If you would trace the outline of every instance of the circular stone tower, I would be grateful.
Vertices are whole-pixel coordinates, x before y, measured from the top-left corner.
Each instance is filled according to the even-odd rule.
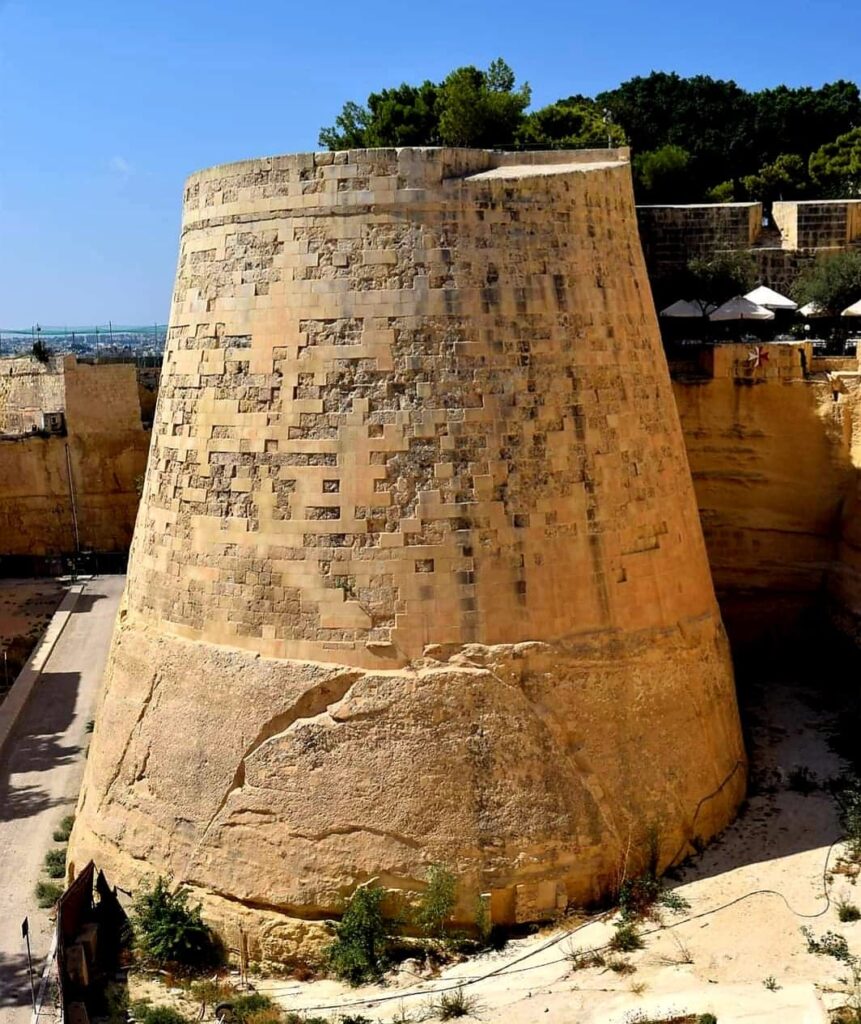
[[[148,473],[73,840],[75,862],[93,856],[112,881],[128,887],[147,874],[163,873],[192,885],[213,921],[245,923],[265,959],[303,950],[356,885],[374,877],[391,889],[419,890],[430,863],[447,864],[459,878],[459,919],[469,921],[478,893],[487,893],[496,922],[532,921],[599,894],[655,851],[665,865],[695,836],[708,837],[729,822],[744,790],[744,757],[727,646],[712,587],[687,463],[640,248],[626,151],[505,154],[470,150],[398,149],[287,156],[222,166],[193,175],[186,185],[180,258]]]

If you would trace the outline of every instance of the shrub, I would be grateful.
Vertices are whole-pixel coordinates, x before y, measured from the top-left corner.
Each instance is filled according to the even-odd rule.
[[[815,791],[819,788],[819,781],[816,775],[806,766],[795,766],[789,773],[787,779],[787,784],[789,789],[800,793],[806,796]]]
[[[35,894],[38,906],[43,909],[52,908],[63,894],[63,887],[53,882],[49,882],[39,881],[36,885],[35,890]]]
[[[780,987],[774,976],[769,975],[764,979],[763,983],[767,990],[774,992],[778,991]]]
[[[615,932],[608,945],[610,949],[616,952],[632,952],[643,948],[644,944],[643,940],[633,923],[623,921],[615,925]]]
[[[846,833],[846,841],[848,855],[855,862],[861,861],[861,784],[854,782],[845,788],[835,792],[841,823]]]
[[[478,1007],[478,1002],[475,997],[468,996],[461,985],[452,991],[441,993],[440,998],[432,1003],[434,1012],[442,1022],[475,1014]]]
[[[336,929],[336,937],[326,950],[325,957],[327,965],[335,976],[355,986],[379,976],[383,970],[388,943],[388,935],[381,908],[384,892],[377,886],[364,886],[355,890]]]
[[[626,921],[635,921],[649,914],[653,907],[657,904],[675,913],[680,913],[690,908],[690,904],[675,890],[664,889],[658,878],[651,874],[645,874],[636,878],[625,880],[620,887],[618,899],[621,916]]]
[[[69,815],[63,818],[58,828],[53,833],[53,838],[55,842],[65,843],[69,840],[75,820],[75,815]]]
[[[606,967],[618,975],[629,975],[635,973],[636,967],[620,957],[611,957],[606,962]]]
[[[217,963],[219,958],[214,936],[202,919],[200,905],[193,906],[189,904],[190,892],[183,886],[172,893],[164,879],[160,876],[151,885],[144,883],[134,897],[132,913],[132,927],[137,951],[143,960],[157,966],[176,965],[187,967],[205,967]]]
[[[47,852],[44,859],[44,868],[49,877],[56,879],[65,877],[66,847],[59,849],[52,849]]]
[[[861,910],[854,904],[840,898],[837,902],[837,907],[838,917],[841,922],[846,923],[857,921],[861,918]]]
[[[482,945],[488,945],[491,941],[493,931],[493,927],[490,910],[490,897],[484,894],[479,894],[476,899],[475,922],[478,933],[479,939]]]
[[[427,887],[421,895],[418,907],[414,915],[415,921],[426,936],[443,940],[447,933],[446,925],[450,919],[456,903],[456,880],[454,874],[442,865],[433,864],[428,868]]]
[[[233,1008],[233,1019],[240,1024],[276,1024],[282,1020],[284,1014],[271,997],[261,993],[254,992],[243,994],[238,994],[230,997],[226,1000]]]
[[[850,952],[846,937],[830,931],[824,933],[818,940],[810,928],[802,927],[801,931],[806,940],[808,952],[817,955],[826,955],[845,963],[852,963],[855,959]]]
[[[158,1006],[152,1006],[146,999],[132,1004],[130,1013],[139,1024],[189,1024],[188,1018],[172,1007]]]

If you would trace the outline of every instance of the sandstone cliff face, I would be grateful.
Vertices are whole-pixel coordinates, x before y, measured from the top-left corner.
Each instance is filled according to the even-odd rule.
[[[373,876],[394,889],[417,890],[429,862],[446,862],[459,874],[461,920],[468,921],[478,892],[489,892],[495,921],[536,920],[608,888],[630,847],[631,865],[646,858],[645,832],[656,831],[663,863],[729,821],[744,789],[744,765],[732,676],[637,236],[628,165],[618,154],[517,154],[440,150],[384,150],[277,158],[215,168],[189,179],[167,357],[125,602],[118,624],[73,840],[74,859],[92,856],[122,885],[165,871],[196,886],[214,920],[250,926],[262,956],[278,957],[311,941],[313,922],[336,913],[353,886]]]

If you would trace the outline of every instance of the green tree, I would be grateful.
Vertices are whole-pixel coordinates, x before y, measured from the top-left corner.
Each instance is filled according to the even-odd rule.
[[[516,142],[523,147],[556,148],[599,148],[607,146],[608,142],[614,146],[626,145],[624,130],[609,119],[608,114],[601,110],[595,102],[584,97],[571,96],[529,113],[517,131]]]
[[[681,202],[689,198],[690,179],[688,173],[691,162],[691,155],[685,149],[675,145],[666,145],[657,150],[642,152],[634,156],[633,169],[635,191],[639,201],[648,203]]]
[[[707,258],[696,258],[689,261],[685,271],[676,285],[684,298],[699,304],[705,314],[710,307],[719,305],[735,296],[749,291],[753,286],[755,278],[755,266],[752,256],[746,252],[726,251]]]
[[[713,203],[730,203],[735,201],[736,186],[734,181],[728,180],[715,185],[706,192],[705,201]]]
[[[595,99],[599,106],[609,109],[615,122],[624,130],[635,153],[643,154],[670,146],[681,148],[691,155],[686,175],[687,186],[686,195],[696,199],[701,198],[710,185],[756,169],[762,161],[751,159],[753,110],[750,96],[733,81],[716,80],[706,76],[682,77],[674,73],[654,72],[648,76],[632,78],[615,89],[599,94]]]
[[[454,874],[442,865],[434,864],[429,867],[427,875],[427,886],[421,897],[415,916],[415,921],[426,936],[438,939],[445,939],[447,932],[447,927],[456,903],[456,880]]]
[[[356,889],[349,901],[342,917],[335,928],[336,936],[325,952],[326,961],[331,971],[338,977],[354,985],[380,976],[384,967],[388,941],[388,931],[382,912],[382,903],[385,893],[378,886],[366,885]]]
[[[773,163],[763,166],[757,174],[743,176],[742,183],[749,199],[769,204],[776,200],[798,198],[804,194],[809,180],[805,163],[802,157],[796,154],[782,154]]]
[[[318,142],[331,150],[435,144],[439,142],[437,109],[438,87],[427,80],[420,87],[405,84],[370,94],[365,107],[351,101],[345,104],[332,127],[321,129]]]
[[[353,101],[346,102],[333,125],[320,131],[319,143],[331,150],[355,148],[433,145],[474,146],[496,146],[512,144],[530,100],[530,88],[525,83],[516,89],[515,73],[503,59],[496,59],[485,71],[469,66],[454,69],[440,85],[427,81],[418,86],[405,83],[370,94],[364,106]]]
[[[861,126],[841,136],[812,153],[809,160],[809,168],[810,176],[819,188],[822,195],[834,197],[856,196],[861,194]]]
[[[812,266],[800,276],[794,291],[794,296],[800,304],[812,302],[819,306],[827,315],[837,316],[847,307],[861,298],[861,252],[853,250],[820,257],[815,260]]]
[[[207,967],[219,962],[218,947],[212,932],[202,920],[200,904],[190,905],[190,891],[182,886],[172,893],[165,879],[158,877],[155,882],[142,884],[134,896],[131,922],[137,951],[144,961],[160,967],[166,965],[181,965],[187,967]]]
[[[502,59],[497,59],[484,72],[472,66],[461,67],[451,72],[439,87],[439,138],[444,145],[457,146],[489,147],[511,145],[524,118],[524,111],[529,104],[531,93],[529,86],[525,83],[515,90],[515,74]]]
[[[783,85],[753,93],[754,121],[752,132],[754,151],[762,165],[774,162],[780,154],[795,153],[807,157],[811,152],[861,124],[861,95],[856,83],[840,80],[817,89],[812,87],[791,88]]]

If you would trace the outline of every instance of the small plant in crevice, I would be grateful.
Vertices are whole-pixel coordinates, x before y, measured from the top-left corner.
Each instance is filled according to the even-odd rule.
[[[564,954],[565,958],[571,966],[571,970],[576,971],[592,968],[602,968],[606,966],[606,960],[604,956],[600,951],[588,949],[584,950],[573,949],[570,945]]]
[[[856,962],[856,958],[850,952],[846,938],[834,932],[828,931],[818,938],[808,926],[802,926],[801,931],[805,938],[807,945],[807,951],[812,954],[832,957],[840,962],[851,964]]]
[[[838,919],[843,923],[849,923],[861,920],[861,910],[853,903],[841,898],[836,901],[836,907],[838,915]]]
[[[651,915],[657,906],[675,913],[682,913],[691,908],[690,904],[676,890],[666,889],[655,875],[644,874],[635,878],[625,880],[620,887],[618,899],[620,913],[624,921],[635,921]]]
[[[335,927],[335,938],[325,951],[326,964],[334,975],[352,985],[357,985],[380,977],[386,965],[389,941],[386,923],[382,913],[382,903],[385,893],[381,888],[367,884],[355,890],[346,907],[342,917]]]
[[[763,980],[764,987],[769,991],[774,992],[779,990],[781,986],[778,983],[774,976],[770,975]]]
[[[644,948],[644,942],[636,927],[632,922],[623,920],[615,924],[615,931],[608,944],[608,948],[615,952],[631,952]]]
[[[632,974],[636,972],[636,967],[621,957],[617,956],[608,958],[606,962],[606,968],[617,974],[625,976]]]
[[[441,993],[438,999],[434,999],[431,1004],[432,1012],[442,1021],[446,1021],[474,1015],[478,1009],[478,1000],[473,996],[467,995],[462,985],[451,991]]]

